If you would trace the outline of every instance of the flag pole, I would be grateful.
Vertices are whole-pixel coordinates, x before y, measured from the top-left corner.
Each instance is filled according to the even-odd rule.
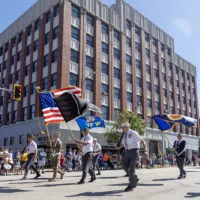
[[[46,129],[48,138],[50,145],[51,148],[51,140],[49,132],[48,125],[46,125]]]

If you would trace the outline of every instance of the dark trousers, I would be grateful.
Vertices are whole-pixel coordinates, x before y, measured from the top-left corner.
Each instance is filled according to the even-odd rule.
[[[125,166],[126,166],[128,170],[129,180],[129,185],[130,187],[134,187],[136,185],[137,181],[137,175],[135,173],[136,164],[138,159],[138,149],[132,149],[130,150],[126,150],[125,157]]]
[[[185,170],[184,169],[184,162],[185,158],[183,157],[176,157],[176,159],[177,165],[180,171],[180,176],[182,176],[186,174]]]
[[[88,172],[89,172],[90,175],[93,180],[95,178],[95,174],[93,170],[92,161],[92,154],[93,153],[90,152],[86,153],[86,154],[82,156],[82,170],[83,174],[82,175],[82,179],[80,180],[84,181],[86,177]]]
[[[128,166],[126,164],[126,157],[124,152],[122,155],[122,166],[126,174],[128,174]]]
[[[97,168],[99,174],[100,174],[100,170],[98,161],[99,155],[99,154],[95,156],[93,156],[93,169],[95,173],[95,168]]]
[[[30,166],[31,168],[38,176],[39,173],[36,166],[35,166],[34,162],[33,158],[34,160],[34,154],[32,153],[30,154],[28,154],[28,160],[25,165],[24,167],[25,173],[24,172],[24,177],[27,177],[29,168]]]

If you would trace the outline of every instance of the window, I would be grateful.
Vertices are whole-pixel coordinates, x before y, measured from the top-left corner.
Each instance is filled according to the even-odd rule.
[[[149,49],[145,49],[146,57],[148,57],[149,59],[150,55],[150,50]]]
[[[28,35],[29,37],[32,33],[32,27],[31,24],[28,28],[27,36]]]
[[[116,121],[118,118],[119,114],[119,110],[118,109],[114,109],[114,120]]]
[[[115,39],[119,41],[120,40],[120,36],[118,32],[114,31],[114,39]]]
[[[38,50],[39,42],[37,39],[36,41],[34,41],[33,51],[37,51]]]
[[[152,127],[152,121],[151,117],[148,117],[148,127]]]
[[[102,24],[102,33],[107,34],[108,34],[109,30],[108,25]]]
[[[57,27],[55,27],[53,31],[53,39],[59,38],[58,37],[59,33],[59,28]]]
[[[35,105],[31,105],[30,108],[30,117],[32,120],[35,116]]]
[[[116,99],[120,99],[120,89],[116,88],[114,88],[114,98]]]
[[[57,74],[55,73],[51,75],[51,86],[56,86],[56,82]]]
[[[146,65],[146,72],[149,74],[151,74],[151,69],[150,65]]]
[[[109,68],[108,64],[104,63],[102,63],[102,73],[107,74],[108,76],[109,70],[108,68]]]
[[[37,71],[37,60],[33,62],[32,69],[32,73]]]
[[[60,9],[59,5],[58,5],[54,7],[54,17],[57,17],[59,15]]]
[[[30,65],[27,65],[25,69],[25,76],[28,76],[30,71]]]
[[[162,73],[162,80],[165,81],[166,81],[166,74],[164,73]]]
[[[21,51],[17,53],[17,62],[21,60]]]
[[[140,44],[137,42],[135,42],[135,48],[139,53],[140,51]]]
[[[156,53],[153,53],[153,61],[156,62],[158,61],[158,58]]]
[[[104,106],[101,107],[102,113],[102,117],[104,120],[108,120],[108,107]]]
[[[136,59],[136,69],[141,69],[141,62],[140,61]]]
[[[161,44],[161,51],[164,51],[165,49],[165,48],[164,44]]]
[[[24,86],[24,89],[23,94],[25,98],[28,94],[29,89],[28,86]]]
[[[49,59],[49,55],[48,54],[44,56],[44,67],[48,66]]]
[[[130,84],[132,84],[132,74],[128,73],[126,73],[126,82]]]
[[[16,37],[14,37],[11,42],[12,42],[12,49],[16,44]]]
[[[137,105],[142,105],[142,97],[137,95]]]
[[[93,68],[93,58],[89,56],[86,56],[86,66],[91,69]]]
[[[147,106],[148,108],[152,108],[152,100],[151,99],[147,99]]]
[[[86,79],[86,90],[91,91],[93,91],[93,80],[89,79]]]
[[[166,98],[167,96],[167,90],[165,89],[163,89],[163,94]]]
[[[14,145],[14,137],[10,137],[10,145]]]
[[[73,86],[78,86],[78,75],[76,75],[72,73],[70,73],[70,85]]]
[[[19,32],[18,42],[20,43],[22,41],[23,33],[22,31],[20,34]]]
[[[46,23],[50,22],[51,15],[50,11],[46,13],[45,17],[45,21]]]
[[[126,21],[126,29],[131,30],[131,22],[127,20]]]
[[[154,69],[154,77],[157,78],[158,78],[159,74],[157,69]]]
[[[7,60],[3,62],[3,69],[4,71],[7,67]]]
[[[4,55],[3,54],[3,47],[1,47],[0,50],[0,56]]]
[[[18,114],[16,110],[13,112],[13,122],[15,123],[17,120],[17,116],[18,118],[17,114]]]
[[[57,49],[53,51],[52,56],[52,63],[57,62],[58,58],[58,50]]]
[[[102,87],[101,91],[102,89],[102,94],[107,95],[108,95],[108,92],[109,88],[108,90],[108,85],[104,84],[101,84],[101,89]]]
[[[20,80],[20,71],[19,69],[16,73],[16,81]]]
[[[132,65],[132,57],[128,55],[126,55],[126,63],[130,65]]]
[[[36,32],[39,28],[40,23],[39,19],[35,21],[35,30]]]
[[[120,50],[119,50],[115,48],[114,49],[114,58],[118,59],[119,61],[120,57]]]
[[[87,34],[87,45],[91,46],[92,48],[94,46],[93,39],[93,37]]]
[[[137,87],[141,87],[142,85],[142,83],[141,78],[136,77],[136,83]]]
[[[147,82],[146,85],[148,91],[151,91],[151,83],[149,82]]]
[[[12,58],[11,64],[12,66],[15,62],[15,55],[13,55]]]
[[[135,27],[135,33],[139,35],[140,35],[140,28],[136,26]]]
[[[127,102],[128,102],[132,103],[133,101],[133,97],[132,93],[128,92],[127,93]]]
[[[23,121],[27,120],[27,107],[24,107],[23,110]]]
[[[35,94],[36,92],[36,82],[35,82],[31,84],[31,94]]]
[[[10,113],[7,113],[7,123],[10,123],[10,115],[11,117]]]
[[[45,45],[49,43],[50,39],[50,33],[49,32],[45,34],[45,40],[44,38],[45,42]]]
[[[94,21],[93,16],[89,15],[88,13],[87,16],[87,24],[91,25],[92,27],[94,25]]]
[[[173,97],[174,93],[170,91],[170,98],[173,99]]]
[[[75,63],[79,63],[79,52],[72,50],[71,51],[71,61],[73,61]]]
[[[120,79],[120,69],[116,68],[114,68],[114,78]]]
[[[8,144],[8,138],[4,138],[4,146],[7,146]]]
[[[155,102],[155,110],[159,111],[160,109],[159,110],[160,106],[159,108],[159,102]]]
[[[26,56],[30,55],[31,49],[31,45],[28,45],[26,49]]]
[[[133,46],[132,45],[131,39],[127,37],[126,38],[126,45],[129,47]]]
[[[6,43],[5,45],[4,52],[7,52],[8,51],[9,43]]]
[[[25,136],[21,135],[19,137],[19,144],[23,144],[24,142],[24,137]]]
[[[145,33],[145,41],[148,42],[149,42],[149,34]]]
[[[80,16],[79,8],[75,6],[72,6],[72,16],[75,17],[79,18]]]
[[[43,90],[47,90],[48,88],[48,78],[46,77],[44,78],[43,79]]]
[[[103,42],[102,43],[102,52],[108,54],[109,52],[109,48],[107,44]]]
[[[10,82],[8,83],[12,84],[14,81],[14,74],[10,74]]]

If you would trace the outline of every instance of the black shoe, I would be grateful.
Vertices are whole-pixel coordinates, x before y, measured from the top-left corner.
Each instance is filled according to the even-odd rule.
[[[183,177],[184,176],[179,176],[178,179],[182,179]]]
[[[33,178],[35,179],[37,179],[42,175],[38,174]]]
[[[94,182],[96,179],[96,177],[95,177],[91,178],[92,179],[88,182]]]
[[[138,183],[139,182],[139,178],[136,178],[136,183]]]
[[[128,174],[127,174],[123,177],[128,177]]]
[[[21,180],[27,180],[27,177],[22,177],[24,178],[20,179]]]
[[[101,173],[97,173],[96,175],[101,175]]]
[[[133,187],[127,186],[129,187],[125,188],[124,192],[128,192],[133,191]]]
[[[181,177],[186,178],[186,174],[185,174]]]
[[[85,184],[85,181],[81,180],[76,184]]]

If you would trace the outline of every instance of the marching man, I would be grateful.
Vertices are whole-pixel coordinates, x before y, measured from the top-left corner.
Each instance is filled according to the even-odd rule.
[[[144,146],[145,153],[146,151],[146,144],[145,142],[136,131],[130,129],[130,125],[128,122],[124,122],[122,125],[122,130],[124,134],[121,143],[120,147],[117,147],[118,151],[119,150],[123,147],[125,148],[125,165],[127,168],[128,169],[129,183],[128,187],[125,190],[125,192],[127,192],[131,191],[136,187],[139,180],[135,172],[136,164],[138,159],[139,153],[140,144],[141,142]]]
[[[60,172],[60,179],[63,179],[64,174],[65,174],[60,168],[60,160],[62,145],[62,141],[60,139],[60,133],[56,132],[53,137],[54,137],[52,142],[51,149],[52,147],[51,162],[51,166],[53,170],[53,178],[48,180],[50,181],[48,182],[56,182],[57,171],[59,174]]]
[[[82,159],[82,177],[78,184],[83,184],[85,183],[85,179],[87,175],[88,171],[91,177],[91,180],[88,182],[92,182],[96,180],[96,178],[95,174],[93,170],[92,162],[93,144],[93,137],[89,134],[89,130],[88,128],[84,128],[83,132],[84,138],[83,136],[81,140],[76,139],[75,141],[78,148],[81,149],[83,154]]]

